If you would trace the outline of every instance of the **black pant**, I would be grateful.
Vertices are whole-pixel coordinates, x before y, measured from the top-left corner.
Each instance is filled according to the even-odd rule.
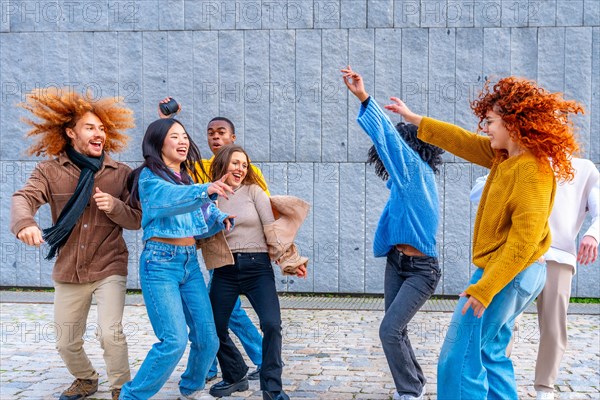
[[[283,364],[281,356],[282,342],[282,335],[280,305],[276,290],[273,269],[267,253],[234,253],[235,264],[215,269],[210,290],[210,297],[220,346],[217,355],[224,380],[231,383],[237,382],[245,376],[248,370],[242,356],[230,337],[228,329],[229,320],[235,304],[240,294],[246,295],[258,315],[263,336],[262,347],[262,363],[260,375],[260,390],[275,391],[282,391],[281,377]]]
[[[380,327],[379,333],[383,348],[397,391],[401,395],[406,395],[417,397],[421,394],[426,381],[424,374],[414,354],[408,335],[407,325],[429,297],[434,293],[441,275],[437,259],[432,257],[413,257],[404,255],[394,248],[387,256],[384,285],[385,314]]]

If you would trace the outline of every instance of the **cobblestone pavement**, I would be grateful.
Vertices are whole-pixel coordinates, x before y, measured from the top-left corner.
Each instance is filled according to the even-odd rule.
[[[319,310],[283,309],[282,314],[284,325],[283,357],[285,362],[283,381],[285,389],[293,399],[390,399],[394,390],[391,377],[378,339],[378,329],[382,316],[382,311],[364,310]],[[52,323],[52,304],[32,304],[0,303],[0,399],[55,399],[70,383],[72,379],[54,348],[54,331]],[[600,315],[571,315],[569,317],[569,347],[565,355],[557,384],[558,399],[600,399]],[[410,327],[411,340],[428,379],[426,399],[436,399],[436,362],[450,315],[446,312],[419,312]],[[521,400],[535,397],[532,383],[538,337],[535,314],[525,314],[518,332],[513,356]],[[136,372],[155,339],[144,306],[130,306],[125,307],[124,323],[128,337],[132,374]],[[93,306],[89,317],[85,348],[101,376],[99,391],[91,398],[106,399],[110,397],[101,349],[94,335],[97,309]],[[178,399],[177,381],[185,366],[186,355],[156,399]],[[261,399],[258,381],[251,381],[250,390],[225,399]],[[256,323],[255,313],[249,311]]]

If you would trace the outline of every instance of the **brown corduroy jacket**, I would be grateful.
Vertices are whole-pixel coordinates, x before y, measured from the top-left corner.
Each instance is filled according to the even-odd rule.
[[[308,264],[308,258],[301,256],[294,242],[297,232],[309,213],[310,206],[305,200],[292,196],[272,196],[270,198],[276,222],[267,225],[263,225],[263,229],[267,243],[270,259],[277,262],[284,275],[295,275],[298,267]],[[198,246],[202,249],[202,253],[206,267],[210,270],[224,266],[235,264],[223,231],[216,235],[198,242]]]
[[[113,210],[109,213],[99,210],[91,197],[84,212],[77,222],[69,238],[57,256],[52,275],[53,280],[60,282],[75,283],[84,283],[97,281],[112,275],[127,276],[128,250],[122,235],[123,228],[135,231],[140,228],[141,210],[133,208],[126,204],[129,194],[125,183],[131,170],[127,165],[117,162],[105,155],[104,165],[95,175],[94,187],[98,187],[102,191],[110,194],[115,198]],[[32,173],[24,187],[12,195],[10,231],[16,235],[24,228],[38,225],[34,217],[38,209],[44,204],[49,204],[54,225],[62,210],[74,192],[81,172],[65,154],[60,154],[56,159],[40,162]]]

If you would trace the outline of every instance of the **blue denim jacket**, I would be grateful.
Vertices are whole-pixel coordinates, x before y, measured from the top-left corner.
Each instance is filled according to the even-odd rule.
[[[149,168],[145,168],[141,171],[138,184],[142,213],[143,242],[152,237],[173,238],[194,237],[198,239],[212,236],[224,229],[224,221],[228,215],[219,210],[207,192],[209,184],[180,185],[167,181],[156,175]]]

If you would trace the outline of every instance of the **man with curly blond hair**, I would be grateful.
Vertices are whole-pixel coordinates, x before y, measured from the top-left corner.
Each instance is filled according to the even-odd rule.
[[[129,194],[125,182],[131,170],[127,165],[115,161],[106,153],[120,151],[129,139],[122,131],[134,127],[132,112],[123,106],[120,99],[110,98],[95,100],[90,94],[82,95],[66,89],[38,89],[31,92],[20,106],[31,112],[36,120],[24,119],[32,128],[26,136],[40,138],[29,150],[29,154],[42,155],[54,158],[38,164],[23,188],[13,194],[11,210],[11,231],[25,244],[39,247],[43,242],[49,245],[48,259],[56,258],[52,276],[55,288],[54,315],[57,349],[71,374],[76,378],[72,385],[62,393],[60,400],[82,399],[98,390],[98,375],[83,349],[83,337],[93,295],[97,304],[97,336],[104,353],[107,373],[113,399],[117,399],[122,385],[130,379],[127,345],[122,325],[126,286],[128,251],[122,235],[123,228],[134,230],[140,229],[141,211],[127,205]],[[39,207],[46,203],[50,205],[53,227],[41,230],[34,218]]]

